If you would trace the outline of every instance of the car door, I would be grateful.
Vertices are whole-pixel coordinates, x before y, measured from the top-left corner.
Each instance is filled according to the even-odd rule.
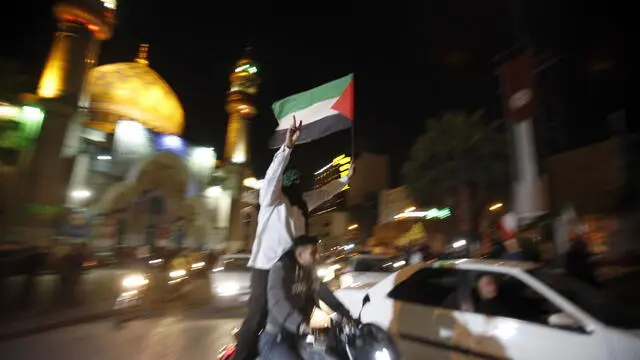
[[[604,341],[604,334],[575,312],[568,303],[546,286],[524,272],[509,273],[490,273],[498,279],[499,290],[507,304],[512,307],[509,316],[492,316],[478,312],[470,313],[468,320],[484,324],[481,333],[470,345],[471,351],[482,358],[523,360],[560,359],[602,360],[609,358]],[[562,313],[571,316],[574,320],[585,322],[580,326],[570,328],[549,325],[550,315]]]
[[[434,359],[449,359],[469,360],[478,358],[469,350],[479,333],[482,323],[470,321],[467,313],[457,310],[457,301],[449,301],[457,297],[458,283],[458,270],[451,268],[424,268],[416,272],[405,280],[399,283],[387,295],[394,300],[394,311],[390,329],[396,340],[398,348],[403,358],[409,360]]]

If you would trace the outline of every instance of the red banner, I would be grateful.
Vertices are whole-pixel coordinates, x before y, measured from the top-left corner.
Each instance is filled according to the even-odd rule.
[[[525,52],[503,64],[500,70],[501,91],[503,98],[504,112],[506,119],[515,122],[520,122],[533,117],[534,106],[534,63],[531,52]]]

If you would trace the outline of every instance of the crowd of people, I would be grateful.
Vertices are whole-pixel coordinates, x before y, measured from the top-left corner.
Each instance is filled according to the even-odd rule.
[[[79,289],[85,262],[89,255],[87,244],[82,242],[68,246],[59,254],[53,251],[53,247],[36,246],[4,251],[4,255],[0,260],[0,293],[6,294],[3,300],[5,307],[11,308],[15,307],[28,308],[33,304],[38,288],[37,277],[46,271],[52,272],[57,278],[56,291],[53,297],[54,304],[62,306],[73,306],[83,301]],[[13,276],[21,276],[21,282],[18,291],[9,291],[8,279]]]

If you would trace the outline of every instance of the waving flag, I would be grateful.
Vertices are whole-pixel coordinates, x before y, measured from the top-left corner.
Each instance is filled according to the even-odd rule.
[[[278,123],[275,133],[270,141],[270,147],[275,148],[281,146],[284,142],[287,130],[292,125],[294,116],[297,120],[302,121],[302,129],[298,144],[312,141],[333,133],[353,126],[354,110],[354,84],[353,73],[341,78],[304,92],[290,96],[274,103],[272,107]]]

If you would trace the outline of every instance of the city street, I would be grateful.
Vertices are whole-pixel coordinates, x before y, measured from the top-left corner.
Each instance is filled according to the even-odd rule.
[[[240,324],[245,312],[239,309],[223,310],[215,310],[209,305],[190,310],[180,311],[168,311],[160,315],[142,319],[131,320],[119,328],[115,326],[113,320],[107,320],[60,329],[33,336],[0,343],[0,353],[3,359],[11,360],[15,359],[28,360],[34,359],[61,360],[96,360],[119,359],[135,360],[214,359],[222,346],[232,341],[231,331]]]

